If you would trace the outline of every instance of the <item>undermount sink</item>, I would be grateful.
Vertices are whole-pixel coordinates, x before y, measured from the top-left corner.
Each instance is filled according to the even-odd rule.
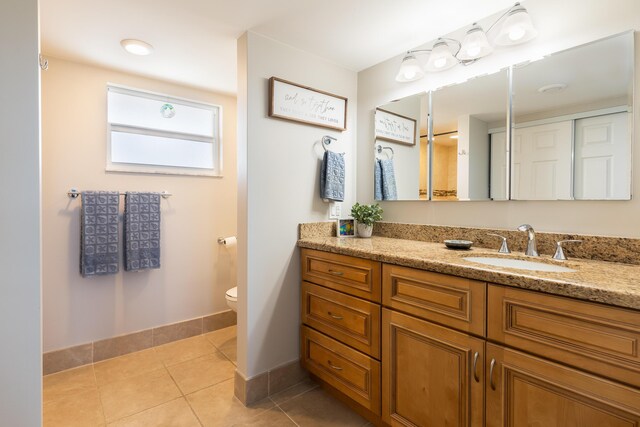
[[[575,272],[575,270],[561,266],[539,262],[508,258],[490,257],[465,257],[464,260],[468,261],[497,267],[518,269],[523,270],[550,272]]]

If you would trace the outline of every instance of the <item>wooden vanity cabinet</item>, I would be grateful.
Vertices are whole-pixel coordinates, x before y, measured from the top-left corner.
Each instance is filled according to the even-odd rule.
[[[640,311],[621,308],[410,268],[313,250],[302,249],[302,365],[318,378],[340,392],[343,400],[367,411],[375,425],[422,427],[443,426],[472,427],[640,427]]]
[[[301,305],[301,365],[318,379],[345,397],[349,404],[355,404],[365,409],[364,415],[379,420],[381,402],[380,397],[380,327],[381,321],[380,292],[380,276],[381,266],[379,262],[348,256],[307,249],[301,249],[302,270]]]

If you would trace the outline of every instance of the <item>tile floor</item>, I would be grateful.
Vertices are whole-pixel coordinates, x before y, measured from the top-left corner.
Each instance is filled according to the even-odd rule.
[[[310,381],[299,384],[248,407],[243,406],[233,395],[233,380],[236,358],[236,326],[190,338],[44,377],[43,398],[44,427],[101,426],[136,427],[261,426],[305,427],[324,426],[357,427],[369,425],[366,421]]]

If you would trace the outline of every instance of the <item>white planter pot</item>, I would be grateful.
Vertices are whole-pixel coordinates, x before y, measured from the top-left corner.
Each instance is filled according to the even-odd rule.
[[[357,223],[357,231],[358,237],[366,238],[370,238],[372,236],[373,226],[374,225],[367,225],[363,223]]]

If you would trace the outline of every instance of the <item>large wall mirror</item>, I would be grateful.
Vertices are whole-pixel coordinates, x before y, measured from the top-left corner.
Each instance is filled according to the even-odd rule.
[[[631,160],[633,116],[634,32],[628,32],[547,56],[541,59],[430,92],[397,100],[376,109],[376,200],[627,200],[631,198]],[[385,184],[394,183],[393,197],[385,197]],[[385,138],[385,121],[388,128],[396,129],[400,134]],[[507,132],[509,106],[512,120],[511,133]]]
[[[513,68],[512,108],[514,121],[511,160],[511,198],[518,200],[563,200],[580,199],[603,200],[628,200],[631,196],[631,166],[634,51],[632,31],[580,46],[548,56],[541,60]]]

